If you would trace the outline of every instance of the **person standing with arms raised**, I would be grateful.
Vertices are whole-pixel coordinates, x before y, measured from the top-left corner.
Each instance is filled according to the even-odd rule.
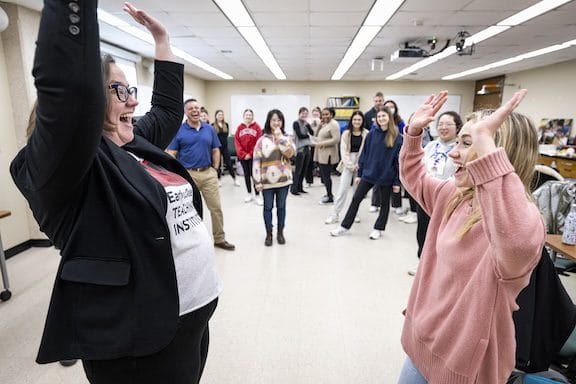
[[[29,203],[35,218],[61,255],[37,360],[40,364],[77,358],[82,360],[86,376],[91,384],[129,383],[150,384],[164,382],[175,384],[199,383],[208,354],[209,336],[208,323],[215,309],[222,288],[215,270],[214,251],[209,233],[202,221],[202,205],[199,192],[187,171],[164,150],[178,130],[182,117],[183,65],[176,62],[165,27],[145,12],[125,2],[124,11],[149,31],[155,43],[154,83],[150,111],[135,123],[132,118],[138,102],[136,88],[129,84],[124,73],[111,56],[100,57],[100,40],[97,15],[97,1],[71,1],[45,0],[40,22],[33,69],[37,94],[37,107],[32,131],[26,145],[11,163],[10,171],[15,183]]]

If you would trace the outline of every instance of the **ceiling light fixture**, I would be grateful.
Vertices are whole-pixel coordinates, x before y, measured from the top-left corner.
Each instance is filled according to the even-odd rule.
[[[451,80],[471,75],[477,73],[485,71],[503,66],[516,62],[527,59],[547,54],[574,46],[576,46],[576,40],[572,40],[565,43],[551,46],[519,55],[506,59],[495,62],[482,66],[474,68],[458,73],[442,77],[442,80]]]
[[[572,0],[543,0],[503,20],[495,25],[489,27],[467,38],[463,49],[495,36],[507,30],[511,27],[519,24],[541,15]],[[413,72],[417,69],[420,69],[437,61],[425,62],[430,58],[427,58],[387,77],[386,80],[395,80],[405,76]],[[451,54],[442,56],[442,58],[448,57],[452,54],[457,53],[455,49]],[[427,64],[422,65],[423,61]],[[443,53],[449,50],[447,50],[442,52]]]
[[[130,35],[148,43],[154,46],[154,41],[150,33],[147,32],[138,27],[133,26],[121,19],[101,9],[98,9],[98,20],[111,26],[119,29]],[[233,77],[215,68],[201,60],[187,53],[182,50],[171,45],[171,48],[174,54],[191,64],[196,66],[225,80],[231,80]]]
[[[405,0],[377,0],[373,5],[363,24],[357,33],[331,78],[333,80],[340,80],[350,68],[382,28],[396,12]]]
[[[213,1],[244,38],[246,41],[278,80],[285,80],[286,76],[282,70],[264,39],[252,19],[241,0],[213,0]]]

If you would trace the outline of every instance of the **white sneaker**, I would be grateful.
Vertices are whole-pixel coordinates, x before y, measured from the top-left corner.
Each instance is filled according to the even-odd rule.
[[[331,215],[325,220],[325,224],[334,224],[339,222],[339,219],[337,215]]]
[[[235,178],[234,181],[234,186],[239,187],[241,186],[241,184],[239,180],[237,179],[239,178]]]
[[[356,216],[354,220],[355,223],[360,223],[360,217],[358,216]]]
[[[244,200],[245,203],[248,203],[252,201],[253,200],[253,196],[252,195],[248,195]]]
[[[369,211],[371,213],[379,212],[378,211],[379,207],[375,206],[370,206]]]
[[[394,213],[398,216],[402,216],[406,214],[407,210],[406,210],[401,207],[398,207],[394,209]]]
[[[331,231],[330,232],[331,236],[336,237],[342,236],[348,233],[349,231],[350,230],[340,226],[339,227]]]
[[[417,214],[414,212],[410,212],[400,218],[400,220],[407,224],[412,224],[417,223],[418,219],[417,218]]]
[[[221,187],[222,187],[222,184],[221,180],[218,180],[218,186]]]
[[[380,239],[381,235],[381,231],[379,230],[373,230],[370,235],[369,238],[373,240],[376,240]]]
[[[259,206],[263,206],[263,201],[261,197],[257,196],[255,199],[255,203]]]

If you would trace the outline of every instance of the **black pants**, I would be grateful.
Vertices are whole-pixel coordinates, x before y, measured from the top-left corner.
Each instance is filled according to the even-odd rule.
[[[329,198],[333,198],[332,189],[332,182],[331,178],[332,166],[331,164],[319,164],[320,174],[322,182],[324,185],[326,189],[326,194]]]
[[[298,150],[295,161],[295,170],[293,178],[293,183],[291,187],[291,191],[292,193],[303,191],[303,183],[308,164],[310,160],[310,148],[307,146]]]
[[[310,151],[310,159],[308,164],[304,171],[305,177],[306,182],[309,184],[313,184],[314,178],[314,166],[315,168],[314,161],[313,162],[315,148],[311,146]]]
[[[229,151],[227,147],[228,146],[221,146],[220,149],[223,160],[223,163],[228,171],[230,175],[234,180],[236,176],[235,173],[234,168],[232,165],[232,163]],[[219,169],[218,176],[220,179],[221,175],[221,169]]]
[[[418,204],[417,209],[417,231],[416,235],[418,244],[418,248],[417,255],[420,259],[423,248],[426,237],[428,227],[430,218],[422,208]]]
[[[217,307],[218,298],[206,305],[181,317],[175,337],[164,349],[152,355],[139,357],[126,357],[110,360],[83,360],[83,367],[90,384],[156,384],[160,383],[181,384],[199,384],[207,358],[209,342],[209,331],[208,322]]]
[[[393,208],[397,208],[402,207],[402,201],[401,192],[395,193],[397,192],[392,192],[391,199],[391,204]],[[371,204],[373,206],[379,207],[381,204],[381,196],[376,185],[373,189],[372,191]]]
[[[252,191],[252,174],[253,160],[251,157],[250,159],[244,160],[240,160],[244,172],[244,176],[247,192],[250,194]],[[255,190],[255,195],[259,196],[259,192]]]
[[[406,196],[409,200],[410,210],[412,212],[417,212],[418,206],[419,208],[418,204],[412,196],[406,191],[405,194],[405,198]]]
[[[341,224],[341,226],[347,229],[351,228],[358,211],[361,202],[366,196],[370,190],[374,185],[362,179],[359,184],[353,197],[344,219]],[[379,230],[385,230],[389,214],[391,191],[392,193],[392,186],[376,186],[377,190],[381,197],[379,215],[374,225],[374,229]]]

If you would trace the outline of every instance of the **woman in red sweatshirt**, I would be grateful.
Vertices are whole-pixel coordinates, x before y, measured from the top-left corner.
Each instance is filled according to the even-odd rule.
[[[461,129],[455,147],[449,154],[457,168],[453,179],[441,180],[428,176],[423,161],[422,132],[447,99],[447,91],[429,98],[415,113],[405,130],[404,143],[400,153],[400,174],[402,183],[431,218],[423,253],[423,259],[412,288],[407,307],[401,341],[408,358],[400,375],[399,384],[504,384],[515,366],[515,337],[512,312],[518,309],[515,298],[528,283],[533,269],[539,260],[545,239],[545,227],[540,212],[531,199],[529,185],[538,156],[537,130],[526,116],[513,112],[527,93],[525,89],[514,94],[511,100],[496,111],[476,113]]]
[[[244,122],[237,127],[235,134],[235,145],[238,158],[240,160],[244,173],[245,182],[248,195],[244,201],[248,203],[248,202],[252,201],[252,178],[253,152],[257,141],[262,135],[261,127],[253,120],[254,114],[251,109],[246,109],[243,113]],[[255,189],[256,201],[257,205],[263,205],[262,200],[259,196],[259,191]]]

